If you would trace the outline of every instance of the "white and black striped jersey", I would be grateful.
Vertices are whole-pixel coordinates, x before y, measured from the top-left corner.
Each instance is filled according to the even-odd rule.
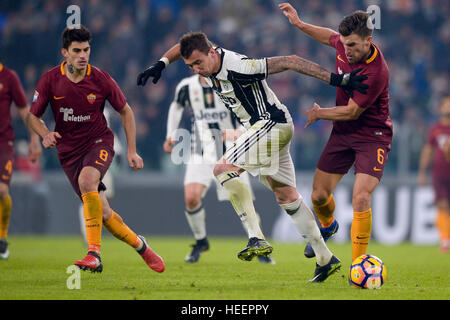
[[[268,74],[266,58],[258,59],[252,59],[232,51],[221,48],[215,48],[217,52],[221,54],[221,67],[217,73],[206,79],[208,83],[222,100],[226,107],[233,111],[243,125],[247,129],[259,120],[271,120],[277,123],[283,123],[292,122],[291,116],[287,108],[278,99],[274,93],[269,87],[266,80]]]
[[[176,87],[174,99],[170,106],[167,123],[167,137],[175,138],[176,129],[178,128],[183,112],[186,108],[190,108],[192,113],[191,140],[191,152],[204,155],[214,161],[218,160],[225,151],[228,146],[222,140],[222,131],[229,129],[235,129],[241,126],[237,118],[225,106],[220,99],[214,92],[211,87],[201,85],[199,74],[183,79]]]

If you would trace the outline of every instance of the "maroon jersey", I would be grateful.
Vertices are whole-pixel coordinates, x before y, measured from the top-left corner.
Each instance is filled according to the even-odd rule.
[[[13,101],[17,107],[22,108],[27,106],[28,102],[22,86],[18,77],[14,71],[7,68],[0,63],[0,146],[7,145],[12,146],[14,139],[14,132],[11,123],[11,116],[10,112],[11,104]]]
[[[76,159],[78,155],[84,154],[94,144],[104,139],[113,139],[112,131],[108,127],[103,112],[107,99],[116,111],[122,110],[126,103],[126,99],[117,84],[108,73],[88,64],[86,75],[83,80],[77,83],[72,82],[65,74],[64,62],[59,66],[55,67],[43,75],[39,81],[33,99],[30,112],[36,116],[41,118],[49,102],[56,122],[54,131],[58,132],[63,137],[57,140],[57,148],[60,159]]]
[[[428,134],[427,143],[431,145],[434,150],[434,154],[432,166],[433,167],[432,172],[433,176],[444,176],[450,179],[450,163],[446,161],[446,159],[443,151],[443,147],[446,139],[450,137],[450,125],[445,125],[440,122],[438,122],[431,126]]]
[[[340,74],[350,72],[361,67],[362,69],[360,73],[369,77],[363,82],[370,86],[365,95],[354,90],[352,99],[357,103],[359,107],[366,109],[357,120],[347,121],[333,121],[333,132],[340,134],[350,135],[360,140],[367,141],[390,143],[392,142],[393,130],[392,122],[390,118],[389,107],[389,72],[387,64],[380,50],[372,43],[371,53],[368,59],[356,64],[350,64],[346,57],[344,47],[340,40],[340,34],[335,34],[330,37],[329,41],[332,46],[336,48],[336,73]],[[343,106],[347,105],[350,98],[349,94],[342,88],[337,87],[336,106]]]

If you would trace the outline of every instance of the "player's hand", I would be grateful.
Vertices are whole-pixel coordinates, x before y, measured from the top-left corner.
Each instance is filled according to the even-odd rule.
[[[307,121],[305,128],[309,127],[312,124],[318,121],[319,119],[317,115],[317,111],[321,109],[319,105],[316,103],[315,102],[313,108],[310,109],[306,111]]]
[[[291,4],[287,3],[282,3],[278,5],[279,7],[279,9],[281,9],[283,13],[288,19],[290,23],[291,24],[295,26],[300,25],[302,22],[299,18],[298,14],[296,10]]]
[[[152,82],[155,84],[157,83],[161,76],[162,72],[166,65],[163,61],[159,60],[150,67],[138,75],[137,80],[137,85],[140,86],[145,86],[146,83],[149,77],[153,78]]]
[[[166,153],[170,154],[172,151],[173,147],[175,144],[175,143],[172,138],[171,139],[170,137],[166,139],[163,145],[163,148]]]
[[[63,137],[57,132],[49,132],[43,137],[42,144],[45,147],[43,148],[49,149],[55,147],[57,143],[57,139],[61,139]]]
[[[351,72],[342,74],[331,73],[330,84],[334,86],[341,87],[349,93],[350,97],[353,97],[353,91],[354,89],[363,94],[367,94],[368,85],[362,82],[367,79],[367,76],[362,74],[358,75],[356,74],[362,70],[362,67]]]
[[[33,163],[37,161],[40,157],[42,154],[42,148],[39,142],[39,140],[37,141],[32,141],[29,143],[29,147],[28,156]]]
[[[427,178],[426,174],[422,173],[419,173],[418,177],[417,182],[418,185],[423,186],[427,184]]]
[[[142,158],[135,152],[128,152],[127,155],[127,159],[130,167],[135,171],[142,169],[144,167],[144,163]]]

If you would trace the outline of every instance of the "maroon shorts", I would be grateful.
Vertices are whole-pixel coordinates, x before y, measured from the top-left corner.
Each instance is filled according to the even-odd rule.
[[[3,183],[9,186],[11,181],[13,169],[14,155],[14,146],[13,146],[6,145],[0,146],[0,183]]]
[[[115,153],[111,143],[104,142],[102,143],[95,144],[82,155],[77,155],[77,158],[61,160],[60,158],[61,165],[73,188],[79,197],[81,198],[81,191],[80,191],[78,179],[82,169],[87,166],[93,167],[100,171],[101,176],[98,188],[98,191],[102,191],[106,190],[106,186],[101,181],[111,164]]]
[[[355,173],[363,173],[373,176],[381,180],[385,165],[388,159],[388,154],[390,150],[390,144],[378,142],[362,141],[349,136],[332,133],[320,157],[317,168],[328,173],[342,174],[346,174],[354,163]]]
[[[449,203],[450,203],[450,177],[446,176],[442,173],[433,173],[432,177],[433,187],[435,195],[435,203],[445,200]]]

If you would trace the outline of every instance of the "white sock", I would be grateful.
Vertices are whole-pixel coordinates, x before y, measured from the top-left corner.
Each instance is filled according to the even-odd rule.
[[[196,240],[200,240],[206,237],[206,228],[205,215],[205,211],[203,207],[203,204],[200,204],[198,208],[191,210],[186,209],[185,211],[185,215],[186,217],[191,230]]]
[[[310,243],[316,255],[317,264],[320,266],[326,265],[330,260],[332,256],[331,251],[327,247],[320,233],[320,231],[316,223],[313,213],[303,200],[302,196],[300,194],[299,198],[294,202],[287,204],[282,204],[281,207],[288,213],[297,229],[302,235],[306,241]]]
[[[217,176],[218,181],[229,191],[230,196],[230,200],[244,227],[247,231],[249,238],[255,237],[259,239],[265,239],[259,224],[259,220],[254,207],[252,194],[250,192],[248,188],[241,180],[238,174],[234,172],[226,172]]]

